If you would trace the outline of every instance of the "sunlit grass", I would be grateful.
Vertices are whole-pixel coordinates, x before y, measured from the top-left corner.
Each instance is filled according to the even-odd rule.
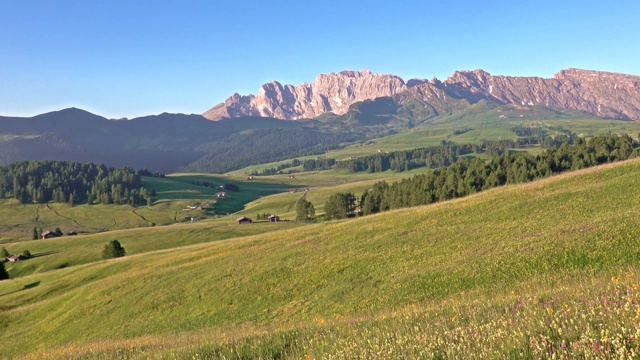
[[[631,185],[640,174],[638,160],[556,176],[534,183],[498,188],[462,199],[343,221],[328,222],[227,240],[183,246],[185,237],[206,240],[208,223],[191,230],[186,225],[144,229],[137,233],[112,234],[127,248],[140,248],[123,258],[108,261],[94,260],[52,271],[44,271],[0,283],[4,354],[16,356],[33,352],[33,356],[108,358],[164,357],[241,358],[366,358],[461,357],[472,352],[480,358],[549,358],[569,349],[579,356],[605,357],[608,351],[625,351],[631,358],[637,346],[635,316],[638,310],[636,265],[640,257],[638,213],[640,188]],[[82,257],[80,249],[67,248],[69,255]],[[153,246],[154,239],[163,246],[155,251],[141,250]],[[229,220],[229,229],[250,229],[233,223]],[[52,261],[63,253],[44,256]],[[30,326],[22,326],[23,319],[29,319]],[[283,224],[251,224],[277,227]]]

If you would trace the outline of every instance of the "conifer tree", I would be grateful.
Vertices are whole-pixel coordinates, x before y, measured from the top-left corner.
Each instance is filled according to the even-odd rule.
[[[4,262],[0,261],[0,280],[2,280],[9,279],[10,277],[4,266]]]
[[[113,240],[104,246],[102,254],[103,259],[106,259],[120,257],[125,256],[126,252],[118,240]]]

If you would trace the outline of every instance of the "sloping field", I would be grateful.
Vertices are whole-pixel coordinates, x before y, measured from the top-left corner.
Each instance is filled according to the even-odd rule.
[[[92,262],[0,282],[1,336],[3,355],[39,358],[342,358],[465,358],[547,358],[564,356],[600,358],[638,355],[639,277],[636,265],[640,259],[640,225],[637,220],[640,213],[639,160],[561,175],[529,184],[503,187],[449,202],[234,239],[144,253],[113,260]]]
[[[21,205],[14,199],[1,199],[0,204],[0,243],[27,239],[31,239],[34,227],[43,231],[56,229],[58,227],[65,233],[72,231],[80,233],[92,233],[138,227],[148,227],[156,225],[166,225],[184,221],[189,214],[182,209],[190,203],[186,201],[174,201],[170,203],[162,203],[149,207],[145,206],[133,207],[126,205],[104,205],[100,204],[90,205],[85,204],[72,206],[60,203]]]

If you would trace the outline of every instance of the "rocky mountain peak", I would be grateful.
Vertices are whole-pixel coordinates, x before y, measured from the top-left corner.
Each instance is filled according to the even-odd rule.
[[[222,103],[215,106],[202,115],[211,120],[216,120],[227,117],[235,117],[245,115],[272,117],[287,119],[313,118],[327,112],[342,114],[346,113],[350,105],[356,102],[386,96],[392,96],[406,89],[405,83],[399,76],[374,73],[367,70],[361,71],[344,71],[337,73],[319,74],[311,84],[304,83],[297,86],[289,85],[283,85],[275,81],[262,85],[259,90],[257,95],[241,96],[236,93]]]
[[[640,121],[640,76],[570,68],[558,72],[550,79],[532,77],[494,76],[481,69],[456,71],[443,82],[435,78],[431,80],[413,79],[406,81],[395,75],[373,73],[368,70],[321,74],[310,84],[304,83],[298,86],[282,85],[276,81],[261,86],[257,95],[243,96],[236,94],[202,114],[210,120],[250,115],[288,119],[313,118],[329,111],[340,115],[346,113],[350,105],[356,102],[400,95],[398,99],[416,98],[428,104],[433,101],[446,102],[446,97],[464,99],[471,103],[483,100],[501,104],[516,104],[524,106],[543,106],[560,110],[576,110],[602,117]]]

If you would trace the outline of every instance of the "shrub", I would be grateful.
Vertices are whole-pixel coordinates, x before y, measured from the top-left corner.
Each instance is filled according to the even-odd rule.
[[[103,259],[107,259],[125,256],[126,252],[118,240],[113,240],[106,244],[103,249],[102,254]]]

